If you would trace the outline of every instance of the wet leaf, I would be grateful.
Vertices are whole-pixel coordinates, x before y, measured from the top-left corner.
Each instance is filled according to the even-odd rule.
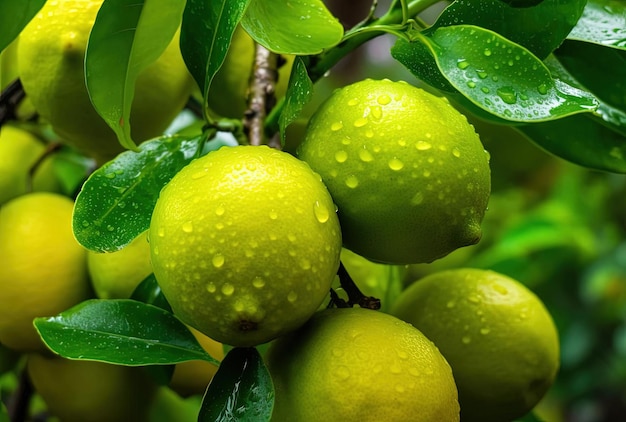
[[[139,301],[148,304],[156,306],[166,311],[171,312],[172,310],[159,285],[154,274],[150,274],[136,287],[131,296],[131,299]]]
[[[300,114],[305,105],[310,101],[313,95],[313,84],[308,75],[305,65],[301,58],[295,58],[285,98],[285,105],[279,118],[279,126],[281,139],[281,143],[284,147],[286,129]]]
[[[568,35],[568,39],[584,41],[595,43],[610,47],[622,49],[626,49],[626,3],[622,0],[588,0],[582,15],[577,24]]]
[[[254,422],[269,421],[272,415],[274,400],[274,387],[269,373],[259,353],[256,348],[233,348],[228,352],[208,387],[204,397],[198,420],[200,422]]]
[[[46,0],[22,0],[18,1],[12,0],[0,0],[0,28],[3,28],[0,32],[0,52],[6,48],[18,35],[43,6]]]

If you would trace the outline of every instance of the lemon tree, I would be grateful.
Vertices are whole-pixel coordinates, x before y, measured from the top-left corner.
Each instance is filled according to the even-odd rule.
[[[488,156],[472,126],[449,102],[405,83],[382,80],[364,80],[338,90],[319,108],[309,122],[305,138],[297,154],[320,174],[336,202],[346,247],[373,261],[404,264],[433,261],[460,247],[477,243],[481,236],[480,224],[487,206],[490,189]]]
[[[456,387],[450,367],[435,345],[414,327],[392,316],[376,311],[357,308],[324,310],[317,314],[300,329],[273,342],[268,351],[267,362],[276,387],[276,399],[273,420],[316,421],[328,420],[397,421],[409,420],[420,421],[460,421]]]
[[[326,296],[337,270],[341,245],[341,234],[331,197],[319,178],[307,165],[288,154],[265,147],[224,147],[197,160],[182,169],[163,189],[156,204],[150,226],[150,241],[153,269],[158,282],[174,311],[182,320],[215,340],[234,346],[252,346],[266,342],[297,327],[309,318]]]
[[[462,420],[467,421],[498,421],[513,420],[524,415],[538,403],[554,381],[559,367],[559,337],[551,316],[540,299],[523,285],[507,276],[488,270],[462,268],[437,272],[420,279],[409,287],[399,298],[390,312],[413,325],[435,343],[452,368],[459,392]]]

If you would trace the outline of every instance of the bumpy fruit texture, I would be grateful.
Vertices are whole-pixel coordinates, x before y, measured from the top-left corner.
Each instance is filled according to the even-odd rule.
[[[368,79],[339,89],[324,102],[310,120],[305,139],[298,150],[298,155],[320,174],[337,205],[345,247],[372,261],[395,264],[431,262],[460,247],[477,243],[482,235],[480,225],[487,206],[490,190],[490,174],[487,154],[473,128],[462,115],[445,100],[406,83]]]
[[[53,316],[88,298],[91,294],[86,265],[86,251],[74,238],[71,226],[73,207],[73,201],[58,194],[46,193],[33,193],[11,200],[0,208],[0,255],[2,259],[0,270],[0,341],[5,346],[22,351],[47,350],[33,326],[34,317]]]
[[[154,273],[175,314],[182,320],[215,340],[234,346],[251,346],[263,343],[298,327],[310,317],[327,295],[338,268],[341,245],[341,232],[331,197],[319,177],[305,163],[286,153],[264,146],[223,147],[196,160],[181,170],[163,189],[153,212],[150,229],[150,242]]]
[[[275,406],[272,420],[300,422],[329,421],[385,421],[444,422],[459,421],[459,407],[456,388],[450,367],[435,345],[414,327],[388,314],[361,308],[345,308],[320,311],[297,331],[275,340],[268,350],[266,359],[276,390]]]
[[[35,391],[44,400],[50,413],[64,422],[103,422],[120,421],[147,422],[151,403],[156,392],[156,385],[142,368],[119,366],[100,362],[71,360],[40,354],[29,354],[27,361],[27,370]]]
[[[6,123],[0,130],[0,205],[5,203],[9,200],[27,193],[31,189],[35,191],[60,192],[62,188],[60,181],[54,174],[53,157],[48,157],[38,164],[35,172],[31,175],[31,168],[35,165],[45,152],[45,144],[39,140],[32,134],[23,129]]]
[[[101,162],[111,159],[122,150],[113,131],[97,113],[91,104],[85,84],[84,61],[89,34],[103,0],[56,0],[47,2],[20,35],[18,47],[19,75],[25,91],[42,118],[48,121],[59,135],[72,145]],[[183,107],[191,92],[193,83],[182,58],[176,36],[159,59],[150,65],[139,74],[136,84],[130,119],[132,136],[137,143],[161,134]]]
[[[459,393],[462,421],[498,422],[515,420],[530,411],[544,395],[554,381],[559,365],[559,347],[558,334],[550,314],[537,296],[520,283],[504,275],[487,270],[461,268],[443,271],[429,275],[411,285],[398,299],[390,312],[415,326],[435,343],[452,368]]]

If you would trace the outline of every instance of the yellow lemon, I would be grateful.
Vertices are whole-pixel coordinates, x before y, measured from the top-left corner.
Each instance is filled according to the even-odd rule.
[[[456,388],[450,367],[435,345],[414,327],[388,314],[361,308],[345,308],[320,311],[298,330],[272,342],[266,356],[268,366],[276,391],[273,420],[298,422],[335,421],[383,421],[444,422],[459,421],[459,407]]]
[[[88,298],[91,294],[86,267],[86,251],[74,238],[71,226],[73,207],[73,201],[61,195],[49,193],[33,193],[13,199],[0,208],[0,255],[2,259],[0,270],[0,341],[5,346],[22,351],[40,350],[45,348],[33,325],[34,317],[53,316]]]
[[[182,320],[215,340],[234,346],[251,346],[263,343],[296,328],[307,320],[326,297],[337,270],[341,248],[341,234],[332,199],[319,177],[305,163],[286,153],[264,146],[237,146],[221,148],[194,161],[180,171],[162,190],[153,213],[150,228],[150,243],[154,273],[175,314]]]
[[[488,270],[462,268],[434,273],[412,284],[400,297],[393,307],[391,313],[415,326],[434,342],[451,365],[458,388],[462,420],[466,422],[493,422],[512,421],[530,411],[552,385],[559,366],[559,347],[558,334],[551,316],[539,298],[520,283],[504,275]]]
[[[310,120],[304,140],[298,150],[298,155],[320,174],[337,205],[345,247],[372,261],[396,264],[431,262],[460,247],[477,243],[482,235],[480,225],[486,209],[490,191],[490,174],[488,157],[476,133],[465,117],[450,105],[448,101],[406,83],[367,79],[336,90],[318,109]]]

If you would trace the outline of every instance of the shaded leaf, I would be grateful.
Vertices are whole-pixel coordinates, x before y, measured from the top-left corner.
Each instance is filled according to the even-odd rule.
[[[285,105],[279,118],[279,126],[281,139],[281,143],[284,147],[285,137],[285,132],[290,123],[297,119],[305,105],[310,101],[313,95],[313,84],[307,73],[306,67],[301,58],[296,57],[294,61],[290,78],[285,98]]]
[[[12,0],[0,0],[0,29],[0,51],[4,50],[20,33],[23,29],[44,5],[46,0],[22,0],[18,1]]]
[[[622,49],[626,48],[626,3],[622,0],[588,0],[582,15],[577,24],[568,35],[568,39],[585,41]]]
[[[475,25],[491,30],[514,42],[523,46],[536,56],[542,59],[548,56],[554,49],[558,47],[575,25],[583,12],[586,0],[544,0],[528,7],[520,7],[516,4],[507,5],[503,0],[460,0],[454,2],[443,11],[435,23],[427,32],[432,32],[441,27],[455,25]]]
[[[220,363],[207,354],[184,324],[170,313],[154,306],[128,299],[93,299],[81,303],[54,317],[36,318],[34,324],[45,344],[56,353],[66,358],[98,361],[131,366],[172,364],[192,360],[204,360],[216,364]]]
[[[126,151],[96,170],[85,183],[75,202],[73,218],[73,229],[75,237],[85,248],[99,252],[112,252],[120,249],[128,244],[138,235],[149,228],[151,215],[161,189],[177,172],[194,159],[200,156],[205,139],[201,136],[190,138],[179,136],[165,136],[141,144],[138,152]]]
[[[233,348],[228,352],[208,387],[204,396],[198,420],[200,422],[224,422],[228,421],[247,422],[254,422],[269,421],[272,414],[274,401],[274,387],[269,373],[259,353],[256,348]]]
[[[139,301],[148,304],[156,306],[168,312],[172,312],[171,308],[160,287],[153,273],[147,277],[136,287],[131,296],[131,299]]]
[[[343,36],[343,27],[340,23],[330,12],[321,0],[290,0],[287,5],[283,2],[276,1],[252,0],[245,14],[242,19],[241,24],[254,40],[271,51],[284,54],[308,55],[321,53],[325,49],[332,47],[339,43]]]
[[[251,0],[187,0],[183,16],[181,35],[181,52],[191,74],[200,88],[204,99],[203,110],[208,119],[208,106],[207,102],[208,94],[212,80],[223,63],[236,28]]]
[[[131,137],[130,111],[134,94],[135,81],[139,73],[158,58],[170,42],[180,24],[184,3],[176,0],[152,0],[148,2],[133,0],[107,0],[101,6],[90,34],[85,57],[85,76],[87,88],[94,107],[116,134],[121,144],[128,149],[137,148]]]

